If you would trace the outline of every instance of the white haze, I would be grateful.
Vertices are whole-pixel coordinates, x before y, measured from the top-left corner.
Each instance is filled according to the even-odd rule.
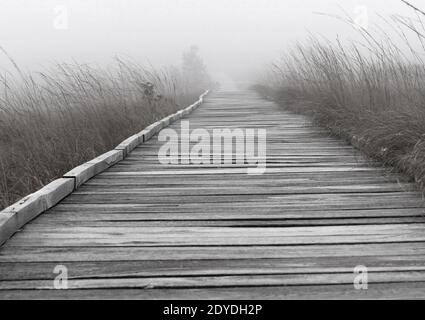
[[[241,78],[251,74],[279,56],[280,52],[296,41],[305,39],[309,32],[323,35],[329,38],[354,36],[350,27],[334,19],[317,14],[317,12],[342,15],[344,10],[351,16],[360,5],[368,8],[370,25],[379,21],[377,13],[386,16],[392,14],[413,15],[412,11],[398,0],[371,0],[367,1],[347,0],[342,1],[330,0],[105,0],[71,0],[67,1],[39,0],[0,0],[0,45],[23,67],[33,70],[49,63],[74,60],[81,62],[105,64],[115,55],[123,55],[132,57],[143,63],[150,63],[155,66],[179,64],[182,52],[192,45],[198,45],[205,62],[212,73],[222,73]],[[65,9],[68,20],[68,28],[62,29],[55,28],[59,14]],[[10,64],[1,54],[0,65],[1,69],[10,69]],[[411,1],[420,7],[422,1]]]

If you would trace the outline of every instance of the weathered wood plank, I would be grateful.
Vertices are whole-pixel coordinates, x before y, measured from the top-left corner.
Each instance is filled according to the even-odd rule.
[[[369,272],[398,272],[425,271],[424,256],[393,256],[335,257],[331,260],[327,257],[319,257],[313,258],[307,257],[280,259],[239,259],[232,260],[228,259],[218,260],[172,260],[122,261],[116,264],[110,261],[76,262],[65,262],[69,272],[69,279],[112,278],[118,278],[193,276],[218,276],[241,275],[272,275],[279,274],[283,275],[298,274],[326,273],[330,274],[337,273],[353,274],[354,268],[360,263],[368,267]],[[7,263],[3,262],[0,266],[0,279],[5,280],[52,280],[57,276],[53,272],[58,262],[23,262]],[[10,268],[14,268],[14,272],[10,274]]]
[[[289,300],[310,299],[413,299],[425,299],[425,282],[408,282],[409,283],[386,284],[375,284],[367,290],[354,290],[353,285],[292,286],[278,287],[280,286],[266,287],[224,288],[182,289],[147,289],[143,290],[137,289],[92,290],[0,290],[0,298],[5,299],[123,299],[130,299],[195,300],[199,299],[206,300],[210,299],[219,300],[248,300],[252,299],[259,300],[270,300],[285,299]]]
[[[122,150],[112,150],[101,155],[73,169],[65,174],[63,178],[71,178],[75,180],[75,187],[76,189],[84,183],[96,175],[105,170],[111,166],[122,160],[124,155]]]
[[[113,261],[117,263],[124,261],[173,260],[181,261],[185,260],[244,259],[269,259],[286,258],[309,257],[314,258],[325,257],[331,260],[335,257],[358,257],[361,265],[362,257],[375,256],[425,256],[425,243],[421,242],[412,243],[384,243],[352,244],[306,245],[270,246],[251,246],[247,247],[239,246],[211,246],[171,247],[47,247],[15,247],[8,244],[2,248],[2,255],[0,255],[0,262],[54,262],[63,263],[73,261]]]
[[[8,246],[26,247],[37,246],[55,247],[60,246],[82,246],[86,247],[103,246],[207,246],[240,246],[271,245],[307,245],[371,243],[418,242],[425,242],[425,226],[420,224],[410,224],[408,225],[377,225],[316,227],[270,228],[221,228],[217,227],[211,228],[205,227],[201,228],[191,227],[184,228],[180,227],[167,228],[155,227],[105,227],[101,229],[85,227],[75,228],[57,228],[53,230],[17,233]]]
[[[191,288],[233,288],[238,287],[242,290],[246,287],[292,286],[325,285],[352,285],[356,275],[352,272],[347,273],[314,274],[295,274],[287,275],[283,274],[271,275],[221,276],[196,277],[196,276],[186,277],[182,276],[176,277],[121,278],[79,279],[72,279],[68,280],[68,290],[87,289],[116,289],[133,288],[142,289]],[[425,282],[425,271],[407,271],[401,272],[395,271],[393,272],[372,272],[368,274],[368,285],[372,286],[379,283],[394,284],[402,282]],[[27,290],[31,289],[40,290],[55,290],[53,280],[26,280],[18,281],[12,280],[10,281],[0,281],[0,290]]]
[[[129,217],[114,217],[113,219],[101,218],[97,220],[93,220],[69,219],[65,218],[52,220],[44,219],[31,224],[31,228],[27,228],[25,232],[37,230],[41,231],[57,227],[70,227],[74,228],[79,227],[93,227],[97,228],[110,227],[234,227],[297,227],[304,226],[308,227],[319,226],[377,225],[396,224],[414,224],[425,223],[425,217],[419,218],[422,222],[418,222],[418,217],[414,216],[415,217],[373,218],[317,219],[284,219],[280,220],[274,219],[264,219],[252,220],[242,218],[238,220],[233,220],[229,219],[225,220],[208,219],[198,220],[181,220],[171,217],[167,220],[158,220],[160,219],[147,220],[142,217],[133,218]]]

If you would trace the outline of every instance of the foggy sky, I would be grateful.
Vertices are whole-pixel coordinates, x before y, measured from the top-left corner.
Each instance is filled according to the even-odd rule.
[[[342,8],[350,15],[355,13],[359,6],[365,6],[369,13],[369,23],[374,23],[378,18],[375,13],[386,15],[395,13],[412,16],[412,11],[398,0],[345,0],[341,1],[331,0],[105,0],[71,0],[67,1],[39,0],[0,0],[0,44],[20,65],[30,69],[35,69],[50,62],[75,60],[85,62],[107,63],[116,54],[127,55],[141,62],[150,62],[156,66],[180,63],[182,53],[185,49],[194,44],[198,46],[210,71],[237,74],[247,74],[278,57],[280,52],[295,41],[305,39],[309,32],[321,34],[331,38],[350,35],[350,28],[337,20],[319,15],[314,12],[334,13],[342,14]],[[2,55],[0,61],[0,68],[10,68]],[[411,1],[421,7],[421,0]]]

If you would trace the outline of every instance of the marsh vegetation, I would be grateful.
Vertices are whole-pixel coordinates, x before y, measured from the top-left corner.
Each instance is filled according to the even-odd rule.
[[[309,115],[319,124],[327,128],[331,133],[348,141],[360,149],[366,155],[410,176],[425,189],[425,26],[424,22],[425,14],[418,8],[410,6],[416,13],[415,20],[393,15],[390,19],[382,19],[383,25],[377,26],[370,30],[359,28],[363,41],[359,42],[340,40],[332,41],[312,36],[304,43],[299,43],[293,48],[285,53],[280,60],[274,63],[264,78],[255,88],[262,93],[294,111]],[[346,22],[355,25],[349,18]]]
[[[20,198],[34,191],[78,165],[95,157],[100,154],[113,148],[123,140],[159,119],[192,103],[207,86],[208,78],[203,64],[199,65],[200,59],[196,52],[189,51],[182,68],[172,67],[157,69],[144,67],[130,60],[117,59],[107,69],[85,64],[73,63],[57,64],[49,69],[38,72],[24,72],[10,57],[10,61],[14,68],[14,73],[4,73],[0,75],[0,208],[5,207]],[[195,73],[199,77],[196,83],[190,80]],[[193,59],[198,64],[192,67]]]

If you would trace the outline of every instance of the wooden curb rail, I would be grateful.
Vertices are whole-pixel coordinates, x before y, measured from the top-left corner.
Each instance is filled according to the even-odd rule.
[[[60,178],[50,183],[39,190],[27,196],[10,206],[0,212],[0,246],[4,244],[9,238],[26,224],[41,214],[54,206],[90,179],[122,160],[139,145],[147,141],[165,127],[187,115],[193,111],[203,103],[203,98],[209,93],[209,89],[200,96],[199,100],[190,106],[150,125],[142,131],[128,138],[122,142],[113,150],[107,152],[73,169]]]

